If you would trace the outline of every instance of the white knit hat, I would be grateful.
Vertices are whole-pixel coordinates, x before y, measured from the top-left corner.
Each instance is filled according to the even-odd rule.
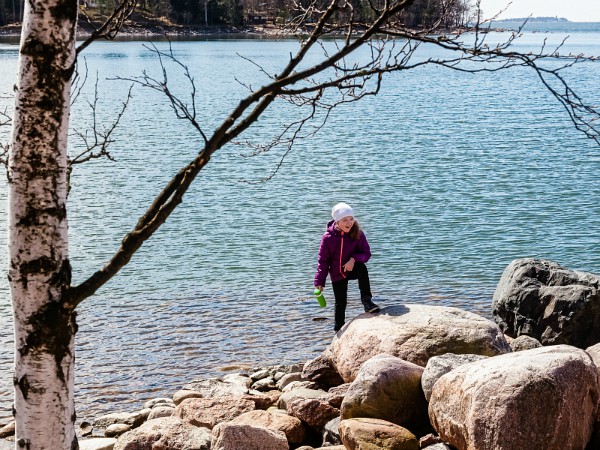
[[[353,210],[352,209],[348,204],[344,203],[337,203],[332,209],[332,215],[333,219],[337,222],[345,217],[350,216],[354,216]]]

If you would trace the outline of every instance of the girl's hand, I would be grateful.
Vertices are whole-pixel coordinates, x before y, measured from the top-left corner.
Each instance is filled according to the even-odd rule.
[[[317,289],[321,291],[322,293],[324,288],[321,286],[315,286],[315,289]]]
[[[350,258],[348,262],[343,266],[344,271],[349,272],[350,272],[353,270],[355,262],[354,258]]]

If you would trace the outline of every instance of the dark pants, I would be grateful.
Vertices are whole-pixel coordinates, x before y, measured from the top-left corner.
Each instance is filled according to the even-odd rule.
[[[368,272],[367,268],[365,264],[356,262],[352,271],[346,273],[347,278],[332,283],[332,287],[335,299],[335,321],[334,330],[337,331],[345,324],[345,313],[347,302],[348,281],[357,279],[362,301],[371,300],[372,297]]]

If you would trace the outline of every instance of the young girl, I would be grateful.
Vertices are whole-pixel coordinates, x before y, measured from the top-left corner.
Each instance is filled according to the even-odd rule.
[[[357,279],[363,305],[365,312],[375,312],[379,310],[378,306],[372,302],[369,277],[367,268],[365,264],[371,257],[370,248],[366,238],[354,216],[352,208],[347,203],[338,203],[332,209],[333,220],[327,224],[327,229],[322,238],[319,251],[317,269],[314,280],[314,286],[322,291],[329,273],[335,298],[335,320],[334,331],[336,332],[344,325],[347,300],[348,281]]]

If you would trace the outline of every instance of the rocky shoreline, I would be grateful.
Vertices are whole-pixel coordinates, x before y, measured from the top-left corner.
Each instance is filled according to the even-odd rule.
[[[594,325],[600,322],[600,276],[569,270],[553,262],[531,259],[515,260],[506,269],[495,292],[492,308],[496,323],[475,314],[452,307],[403,304],[387,306],[377,313],[359,315],[343,327],[323,353],[315,359],[293,365],[270,366],[214,378],[189,381],[170,398],[149,399],[141,411],[112,413],[81,425],[79,446],[84,450],[142,450],[158,448],[177,450],[311,450],[315,449],[348,450],[380,449],[395,450],[493,449],[516,450],[527,448],[590,450],[600,448],[600,336]],[[11,438],[11,423],[0,430],[0,436]],[[14,441],[3,440],[0,449],[14,447]]]

